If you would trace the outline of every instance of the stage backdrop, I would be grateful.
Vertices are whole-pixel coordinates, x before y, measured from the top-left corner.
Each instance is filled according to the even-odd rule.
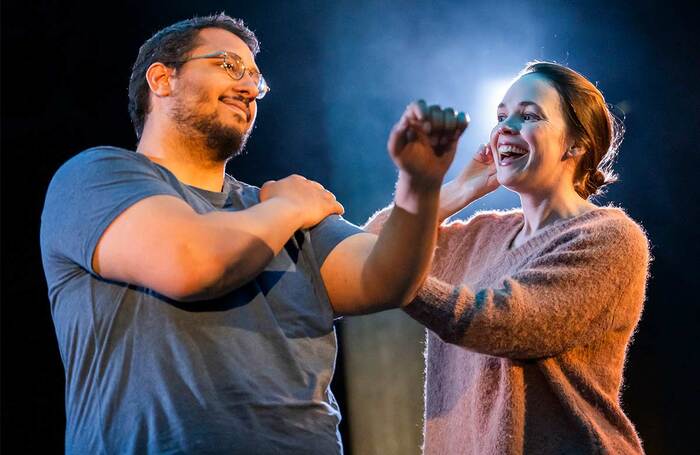
[[[229,173],[254,185],[296,172],[323,183],[345,205],[347,218],[358,224],[391,201],[396,172],[385,151],[388,132],[409,102],[419,98],[470,112],[472,120],[449,176],[454,176],[495,122],[495,109],[508,82],[529,59],[546,59],[568,64],[596,82],[618,114],[625,117],[627,132],[617,165],[620,180],[600,202],[620,204],[649,231],[654,256],[645,311],[629,355],[622,401],[650,453],[689,453],[694,439],[698,391],[694,358],[698,318],[696,291],[698,151],[696,129],[700,122],[697,51],[693,33],[697,12],[668,2],[579,1],[406,1],[301,2],[167,1],[80,2],[11,0],[2,2],[2,179],[2,452],[60,453],[63,446],[63,371],[54,334],[39,255],[38,230],[44,195],[51,176],[66,159],[88,147],[104,144],[133,148],[136,142],[128,119],[126,92],[130,69],[141,43],[158,29],[183,18],[222,11],[245,19],[260,37],[263,49],[257,60],[273,90],[260,104],[258,119],[245,155],[230,162]],[[399,311],[338,321],[341,344],[334,387],[345,417],[341,429],[349,454],[419,454],[422,405],[423,329]],[[501,188],[457,216],[464,218],[482,208],[513,208],[520,202],[513,194]]]

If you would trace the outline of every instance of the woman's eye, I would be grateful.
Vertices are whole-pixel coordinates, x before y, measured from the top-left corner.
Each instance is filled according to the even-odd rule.
[[[525,113],[527,114],[523,114],[523,120],[528,121],[534,120],[538,120],[539,118],[537,115],[529,113]]]
[[[498,114],[497,117],[498,122],[501,122],[505,120],[506,116],[503,114]]]

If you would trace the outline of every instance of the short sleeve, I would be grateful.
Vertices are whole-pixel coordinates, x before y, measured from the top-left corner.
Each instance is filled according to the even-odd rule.
[[[320,267],[333,249],[341,242],[350,236],[364,232],[362,229],[337,215],[332,215],[327,217],[317,225],[310,230],[310,234],[311,242],[317,263]]]
[[[48,188],[41,220],[41,238],[42,256],[45,266],[53,259],[68,259],[92,273],[92,257],[97,244],[103,233],[116,217],[133,204],[147,197],[157,195],[172,195],[180,197],[178,193],[146,158],[130,151],[111,147],[101,147],[87,150],[70,159],[55,174]]]

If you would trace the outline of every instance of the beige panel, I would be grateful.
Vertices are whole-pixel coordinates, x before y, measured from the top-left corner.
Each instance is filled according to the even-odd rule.
[[[350,432],[352,455],[412,455],[421,453],[423,405],[424,343],[424,328],[400,311],[394,310],[374,315],[345,318],[342,322],[342,346],[344,355]]]

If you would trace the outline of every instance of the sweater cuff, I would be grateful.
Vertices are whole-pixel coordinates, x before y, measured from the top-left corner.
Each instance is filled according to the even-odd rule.
[[[469,294],[469,292],[464,286],[455,286],[441,281],[430,276],[425,282],[413,301],[403,309],[407,314],[428,328],[437,333],[444,332],[447,328],[452,326],[459,317],[459,313],[463,312],[458,307],[461,300],[468,300],[469,295],[459,296],[463,293]]]

